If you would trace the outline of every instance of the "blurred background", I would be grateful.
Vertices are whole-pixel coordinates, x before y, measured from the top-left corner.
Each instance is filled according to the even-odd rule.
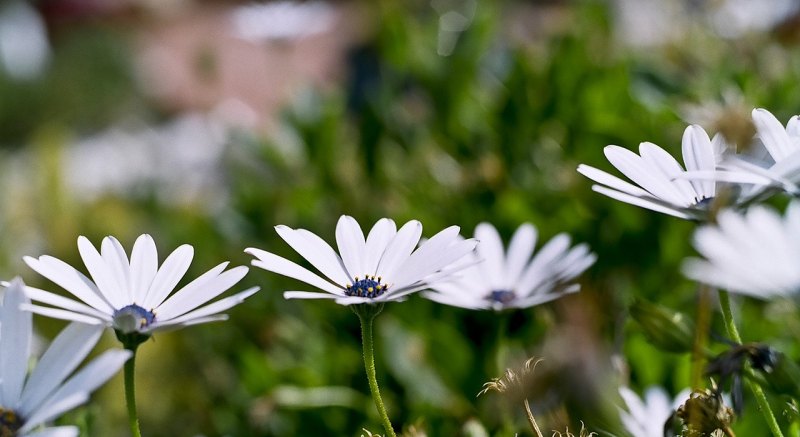
[[[152,233],[163,257],[183,242],[196,246],[189,279],[225,260],[241,265],[251,261],[241,250],[252,245],[301,261],[272,230],[277,223],[309,229],[331,242],[337,217],[350,213],[367,229],[380,217],[422,220],[426,236],[455,223],[469,236],[480,221],[494,222],[506,240],[523,221],[535,223],[543,240],[565,231],[593,248],[600,260],[582,277],[583,292],[540,307],[498,314],[449,308],[418,298],[388,306],[376,322],[378,374],[392,420],[434,436],[510,436],[527,430],[522,408],[493,393],[475,398],[483,383],[535,354],[550,364],[529,396],[543,429],[586,428],[623,435],[617,414],[619,384],[628,384],[639,392],[656,383],[675,393],[688,385],[689,357],[657,350],[627,315],[634,296],[694,315],[696,285],[680,276],[679,263],[691,253],[690,237],[695,225],[616,202],[591,192],[591,183],[574,171],[580,162],[614,172],[601,150],[610,143],[634,149],[642,141],[652,141],[679,157],[681,132],[691,122],[735,140],[752,136],[751,108],[766,107],[783,121],[800,112],[800,5],[791,0],[411,1],[5,0],[0,5],[0,270],[5,278],[20,274],[29,284],[56,290],[21,263],[22,255],[51,254],[83,269],[75,244],[79,234],[98,244],[104,235],[116,235],[128,249],[140,233]],[[142,432],[149,436],[359,436],[362,428],[380,431],[361,362],[358,320],[348,309],[326,301],[283,301],[281,291],[299,287],[298,282],[254,269],[238,288],[260,284],[262,291],[230,312],[231,320],[158,335],[139,350],[137,385]],[[745,339],[765,341],[796,359],[800,328],[794,307],[746,301],[739,315]],[[94,402],[61,420],[80,424],[88,436],[127,436],[120,376],[93,397]],[[762,423],[752,399],[735,429],[742,435],[761,435]],[[35,324],[44,338],[52,338],[64,323],[36,317]],[[103,347],[116,345],[110,332]]]

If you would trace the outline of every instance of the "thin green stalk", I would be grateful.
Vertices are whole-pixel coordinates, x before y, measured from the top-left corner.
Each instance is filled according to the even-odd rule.
[[[708,334],[710,325],[711,305],[711,291],[708,286],[701,284],[699,289],[694,343],[693,347],[691,373],[691,386],[693,390],[703,390],[702,382],[703,370],[705,366],[706,353],[705,353],[708,340]]]
[[[133,437],[141,437],[141,432],[139,428],[138,414],[137,413],[135,395],[135,363],[137,346],[128,349],[133,353],[130,359],[125,362],[124,369],[124,378],[125,394],[130,427]]]
[[[532,429],[536,434],[537,437],[543,437],[543,436],[533,415],[527,398],[524,398],[524,407],[530,425],[531,425]]]
[[[748,378],[744,378],[746,383],[755,396],[757,402],[770,430],[775,437],[784,437],[763,391],[761,386]],[[734,320],[731,308],[730,296],[727,291],[719,290],[719,299],[726,330],[732,341],[742,344],[742,341]]]
[[[382,305],[379,307],[374,307],[369,304],[362,304],[360,305],[355,305],[353,309],[360,319],[362,334],[363,355],[365,367],[370,389],[374,402],[382,421],[387,437],[397,437],[382,400],[377,382],[374,358],[373,324],[374,318],[382,309]]]

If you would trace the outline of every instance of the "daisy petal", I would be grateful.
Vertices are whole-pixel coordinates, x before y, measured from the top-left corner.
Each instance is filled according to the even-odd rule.
[[[109,236],[103,239],[101,246],[101,255],[109,269],[116,285],[117,289],[124,293],[127,302],[133,302],[134,297],[131,289],[130,264],[125,250],[116,238]]]
[[[0,354],[0,375],[2,375],[2,384],[0,384],[0,404],[7,408],[14,410],[18,408],[21,394],[27,371],[28,361],[30,355],[32,327],[32,315],[28,312],[20,310],[20,306],[29,302],[23,291],[24,285],[21,280],[17,278],[12,281],[9,288],[4,293],[3,305],[0,309],[0,350],[5,352]]]
[[[364,258],[366,254],[366,244],[364,235],[359,225],[353,217],[343,215],[339,220],[336,229],[336,240],[342,260],[348,272],[350,277],[361,276],[365,275],[367,272],[364,266]]]
[[[528,262],[534,250],[537,238],[537,230],[532,224],[526,223],[519,227],[512,237],[510,241],[506,258],[505,276],[506,282],[502,289],[511,289],[513,284],[517,283],[525,266]]]
[[[155,312],[157,317],[168,319],[179,316],[200,306],[213,299],[238,283],[248,273],[248,268],[243,266],[239,266],[219,275],[199,286],[189,288],[189,284],[158,307]]]
[[[345,269],[342,261],[339,256],[335,253],[328,243],[312,233],[301,229],[295,230],[283,225],[275,226],[276,231],[283,240],[293,248],[293,249],[333,282],[342,286],[352,281]]]
[[[194,250],[192,246],[184,244],[180,246],[168,256],[156,274],[149,289],[144,301],[139,305],[148,310],[159,306],[174,289],[177,284],[186,273],[190,265],[193,258]]]
[[[84,263],[101,293],[115,309],[122,308],[128,303],[127,296],[127,291],[120,289],[115,278],[106,262],[97,250],[85,236],[78,237],[78,244],[79,252]]]
[[[386,249],[389,242],[393,239],[397,232],[396,225],[394,221],[390,219],[382,218],[374,225],[367,237],[366,244],[366,250],[364,270],[366,274],[377,275],[377,267],[382,255]]]
[[[654,198],[641,198],[607,188],[597,185],[592,186],[593,191],[600,193],[614,199],[637,206],[683,219],[693,219],[695,217],[680,210],[678,208],[670,207],[662,203],[657,202]]]
[[[130,302],[143,302],[158,271],[158,257],[157,248],[153,239],[149,234],[143,234],[137,238],[131,253],[130,263],[131,279],[131,289],[133,294]]]
[[[36,405],[41,404],[49,394],[55,390],[74,369],[78,366],[94,347],[99,339],[104,329],[103,325],[90,325],[79,323],[71,323],[60,333],[50,345],[28,378],[21,399],[19,410],[24,415],[29,415]]]
[[[376,271],[378,276],[385,278],[391,278],[396,272],[398,267],[407,260],[419,241],[422,231],[422,224],[418,221],[412,220],[403,225],[388,244],[380,260]]]
[[[333,294],[343,296],[344,292],[342,288],[331,283],[305,268],[286,259],[260,249],[252,248],[248,248],[244,251],[254,256],[259,259],[252,261],[252,265],[278,274],[296,279],[323,290]]]
[[[503,289],[508,281],[504,276],[505,272],[503,268],[506,262],[505,258],[503,242],[496,228],[490,224],[485,222],[479,224],[475,230],[475,239],[478,240],[477,250],[478,254],[482,260],[481,268],[487,276],[492,289]]]
[[[114,309],[105,297],[100,292],[92,281],[76,269],[59,259],[48,256],[41,256],[40,258],[24,257],[24,262],[35,271],[66,290],[85,303],[103,313],[112,313]]]

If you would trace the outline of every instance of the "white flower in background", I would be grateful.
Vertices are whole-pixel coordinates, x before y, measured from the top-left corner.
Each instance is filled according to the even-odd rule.
[[[226,315],[220,313],[240,303],[259,289],[254,287],[234,295],[203,306],[239,282],[249,269],[241,266],[225,271],[228,261],[220,264],[169,296],[189,268],[194,253],[192,245],[182,245],[169,255],[159,269],[157,249],[152,238],[144,233],[136,240],[129,260],[121,244],[113,237],[104,237],[100,252],[83,236],[78,238],[79,252],[93,280],[61,260],[45,255],[38,258],[24,257],[25,261],[31,268],[73,294],[80,302],[32,287],[26,287],[26,292],[31,299],[57,308],[31,305],[30,310],[45,316],[93,324],[102,324],[126,334],[136,332],[148,335],[156,331],[227,319]]]
[[[604,171],[582,164],[578,168],[578,172],[598,183],[591,188],[595,191],[620,201],[684,219],[704,219],[711,203],[718,192],[717,182],[708,179],[708,175],[719,174],[720,179],[725,178],[735,180],[740,183],[758,183],[766,185],[771,183],[769,179],[746,172],[729,171],[724,173],[716,172],[716,167],[727,147],[720,135],[716,135],[712,141],[701,127],[693,124],[685,129],[682,141],[682,151],[686,170],[670,155],[660,147],[652,143],[644,142],[640,144],[640,155],[618,146],[610,145],[603,150],[610,163],[638,186],[629,183]],[[687,172],[692,173],[700,173],[706,175],[706,180],[687,180]]]
[[[776,296],[786,296],[800,290],[800,209],[800,202],[794,201],[789,206],[783,219],[775,210],[760,206],[754,206],[743,215],[730,210],[719,213],[717,226],[703,226],[694,233],[693,244],[704,259],[689,259],[684,263],[683,272],[689,278],[731,291],[764,299]]]
[[[323,33],[329,31],[334,25],[339,15],[331,4],[321,1],[312,1],[299,3],[285,0],[266,3],[252,3],[236,7],[231,14],[231,19],[235,34],[240,38],[255,42],[266,40],[292,40]]]
[[[24,285],[20,279],[14,279],[5,293],[0,311],[0,436],[29,437],[77,437],[80,429],[70,426],[48,427],[41,426],[66,412],[86,402],[90,394],[114,375],[131,355],[127,350],[108,350],[75,373],[71,374],[95,346],[103,331],[101,326],[72,323],[63,330],[50,345],[32,371],[28,375],[29,362],[31,354],[32,314],[23,310],[30,302],[23,291]]]
[[[681,392],[672,401],[664,388],[653,386],[646,390],[644,399],[639,398],[637,394],[627,387],[620,387],[619,392],[626,406],[626,409],[620,409],[620,417],[626,430],[634,437],[663,437],[665,423],[675,410],[689,398],[690,391],[687,389]]]
[[[495,227],[488,223],[481,223],[475,228],[475,239],[480,241],[476,250],[467,261],[470,265],[450,280],[435,283],[430,287],[435,291],[422,293],[424,297],[444,304],[473,309],[488,309],[501,310],[509,308],[525,308],[540,304],[579,290],[580,285],[569,283],[593,264],[597,257],[584,243],[570,248],[570,237],[564,233],[557,235],[534,254],[538,230],[531,224],[522,224],[514,234],[506,252],[501,238]]]
[[[398,301],[413,293],[429,287],[435,282],[446,278],[456,270],[453,264],[471,252],[477,243],[473,240],[464,240],[459,237],[459,227],[452,226],[441,231],[414,250],[421,238],[422,224],[415,220],[410,221],[397,230],[394,220],[383,218],[375,224],[366,239],[359,224],[351,216],[342,216],[337,223],[336,236],[339,254],[320,237],[304,229],[294,229],[281,225],[275,228],[280,237],[327,278],[322,277],[291,261],[260,249],[249,248],[244,251],[258,258],[251,263],[257,267],[302,281],[326,292],[286,291],[283,296],[287,299],[298,298],[305,299],[328,298],[344,305]]]
[[[763,156],[756,156],[756,160],[760,157],[762,162],[752,163],[740,158],[729,159],[727,165],[735,170],[748,171],[752,173],[769,179],[773,185],[779,185],[788,192],[798,192],[797,184],[800,180],[800,119],[797,115],[792,117],[785,127],[768,110],[757,108],[752,111],[752,119],[757,131],[756,138],[759,140],[756,145],[763,146]],[[760,194],[757,186],[751,195]]]

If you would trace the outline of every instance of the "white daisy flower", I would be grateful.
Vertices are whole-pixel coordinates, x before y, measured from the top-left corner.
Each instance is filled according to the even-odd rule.
[[[692,125],[686,128],[682,141],[682,151],[686,170],[670,155],[662,148],[652,143],[644,142],[640,144],[639,155],[619,146],[609,145],[603,151],[612,165],[639,186],[631,184],[602,170],[582,164],[578,168],[578,172],[598,183],[592,187],[594,191],[624,202],[684,219],[702,219],[706,217],[708,208],[718,192],[715,180],[729,180],[739,183],[749,183],[770,184],[772,180],[747,172],[717,172],[716,167],[727,147],[721,135],[716,135],[712,141],[707,134],[700,126]],[[705,180],[688,180],[687,173],[705,175]]]
[[[93,280],[61,260],[45,255],[38,258],[24,257],[25,261],[31,268],[76,296],[81,302],[62,297],[53,293],[31,287],[25,288],[30,299],[53,307],[31,305],[30,310],[45,316],[93,324],[103,324],[125,334],[138,333],[148,335],[156,331],[227,319],[226,315],[220,313],[240,303],[257,291],[257,286],[208,305],[204,305],[238,283],[248,271],[248,267],[240,266],[224,271],[229,262],[222,263],[194,280],[173,294],[171,293],[187,271],[193,258],[193,246],[182,245],[169,255],[159,269],[157,250],[152,238],[145,234],[136,240],[129,259],[121,244],[113,237],[104,237],[100,253],[84,236],[78,237],[78,246],[81,257]]]
[[[757,108],[752,111],[752,118],[757,132],[756,137],[768,156],[763,156],[763,161],[756,164],[737,158],[728,160],[727,166],[734,170],[744,170],[768,178],[771,184],[780,186],[787,191],[795,193],[799,190],[796,185],[800,180],[800,117],[796,115],[791,118],[785,128],[775,116],[765,109]],[[758,190],[753,194],[761,194]]]
[[[401,300],[410,294],[429,287],[437,281],[447,277],[455,271],[453,264],[472,251],[478,242],[460,239],[458,226],[452,226],[441,231],[414,250],[421,238],[422,224],[415,220],[410,221],[397,230],[395,222],[385,218],[378,221],[365,239],[361,228],[354,218],[344,215],[339,220],[335,231],[339,254],[320,237],[304,229],[294,229],[281,225],[275,228],[280,237],[327,278],[322,277],[291,261],[260,249],[249,248],[244,251],[258,258],[251,263],[257,267],[302,281],[326,292],[287,291],[283,294],[286,299],[299,298],[304,299],[327,298],[344,305],[396,301]]]
[[[663,437],[665,424],[674,411],[689,398],[690,390],[682,390],[672,401],[664,389],[656,385],[647,389],[643,399],[630,389],[626,387],[620,387],[619,392],[628,410],[620,409],[620,417],[626,430],[634,437]]]
[[[123,350],[111,350],[104,353],[77,372],[73,372],[95,346],[103,331],[102,326],[73,323],[68,326],[55,338],[32,371],[28,375],[32,333],[32,314],[24,309],[30,303],[23,291],[24,285],[20,279],[14,279],[6,290],[0,310],[0,436],[29,437],[77,437],[80,429],[71,426],[43,427],[44,424],[87,401],[91,392],[95,390],[118,372],[131,353]]]
[[[596,256],[585,243],[570,248],[570,237],[564,233],[557,235],[534,254],[538,230],[531,224],[522,224],[514,234],[506,252],[501,238],[495,227],[488,223],[480,223],[475,230],[475,239],[480,241],[477,248],[467,260],[470,265],[449,281],[435,283],[430,287],[435,291],[422,293],[424,297],[445,304],[471,309],[488,309],[501,310],[509,308],[525,308],[540,304],[579,290],[581,286],[569,283],[596,261]]]
[[[703,226],[694,233],[693,243],[696,249],[706,259],[688,259],[683,266],[683,273],[690,278],[731,291],[763,299],[778,296],[787,296],[800,290],[800,241],[800,201],[794,201],[789,206],[783,219],[775,210],[762,206],[754,206],[743,215],[727,209],[718,215],[718,226]]]

